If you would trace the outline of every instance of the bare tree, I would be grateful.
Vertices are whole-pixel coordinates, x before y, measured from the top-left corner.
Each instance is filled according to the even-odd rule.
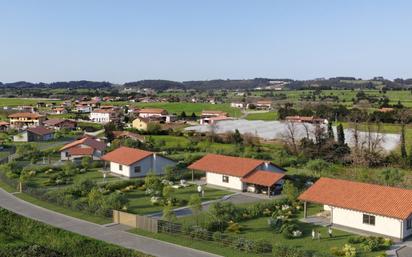
[[[287,121],[289,122],[286,122],[286,129],[284,133],[282,133],[282,137],[285,143],[294,154],[297,154],[298,152],[297,137],[298,130],[295,122],[291,121]]]

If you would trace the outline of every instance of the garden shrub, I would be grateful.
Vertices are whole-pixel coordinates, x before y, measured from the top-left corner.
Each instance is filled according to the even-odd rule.
[[[257,253],[268,253],[272,252],[273,245],[272,247],[272,245],[268,240],[262,239],[255,241],[255,247],[254,252]]]
[[[212,239],[215,241],[220,242],[223,238],[224,234],[219,231],[217,231],[212,234]]]
[[[231,221],[228,224],[228,226],[226,230],[229,232],[236,233],[240,233],[241,227],[238,223]]]

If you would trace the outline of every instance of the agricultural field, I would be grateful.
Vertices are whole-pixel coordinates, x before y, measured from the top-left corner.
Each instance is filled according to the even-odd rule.
[[[0,98],[0,107],[9,106],[9,107],[13,107],[27,105],[35,105],[39,102],[51,103],[53,102],[57,104],[61,102],[60,100],[53,100],[38,98]]]
[[[262,112],[250,113],[247,115],[245,119],[248,120],[261,120],[268,121],[277,120],[278,118],[278,113],[273,111],[269,111],[271,112]]]
[[[166,110],[170,113],[173,113],[179,115],[184,111],[189,117],[193,112],[199,116],[203,110],[217,110],[226,112],[233,117],[237,117],[241,116],[241,111],[237,108],[230,107],[230,103],[224,104],[220,104],[198,103],[141,103],[119,102],[111,102],[110,104],[123,106],[130,105],[142,108],[161,108]]]

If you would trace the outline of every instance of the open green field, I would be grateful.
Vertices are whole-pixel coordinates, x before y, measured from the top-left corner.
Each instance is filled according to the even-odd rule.
[[[0,98],[0,107],[6,106],[13,107],[23,105],[34,105],[38,103],[39,102],[50,103],[54,102],[55,103],[59,103],[62,101],[56,100],[41,99],[31,98]]]
[[[245,119],[248,120],[261,120],[268,121],[277,120],[278,118],[278,113],[276,112],[270,111],[272,112],[268,112],[252,113],[248,114]]]
[[[159,108],[166,109],[170,113],[174,113],[180,115],[184,110],[189,117],[193,111],[196,115],[200,115],[203,110],[217,110],[227,112],[230,116],[234,117],[238,117],[241,115],[241,111],[237,108],[232,108],[229,103],[227,104],[220,104],[198,103],[141,103],[119,102],[113,102],[109,104],[118,105],[131,105],[142,108]]]

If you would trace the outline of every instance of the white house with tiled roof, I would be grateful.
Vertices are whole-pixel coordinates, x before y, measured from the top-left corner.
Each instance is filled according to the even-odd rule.
[[[206,180],[208,185],[209,184],[242,191],[248,191],[258,193],[264,193],[270,195],[281,190],[285,170],[282,168],[270,162],[261,160],[213,154],[209,154],[190,165],[188,169],[206,172]]]
[[[324,205],[324,215],[328,218],[331,225],[345,227],[365,233],[382,235],[400,240],[412,235],[412,190],[371,184],[357,182],[338,179],[325,178],[321,178],[315,183],[299,196],[299,200],[303,201],[306,215],[307,202]]]
[[[124,147],[120,147],[108,153],[100,158],[105,161],[110,162],[110,172],[126,177],[143,177],[147,175],[151,171],[158,175],[164,174],[166,168],[172,166],[173,168],[176,164],[176,162],[172,160],[157,154],[153,152],[146,151],[134,148]]]

